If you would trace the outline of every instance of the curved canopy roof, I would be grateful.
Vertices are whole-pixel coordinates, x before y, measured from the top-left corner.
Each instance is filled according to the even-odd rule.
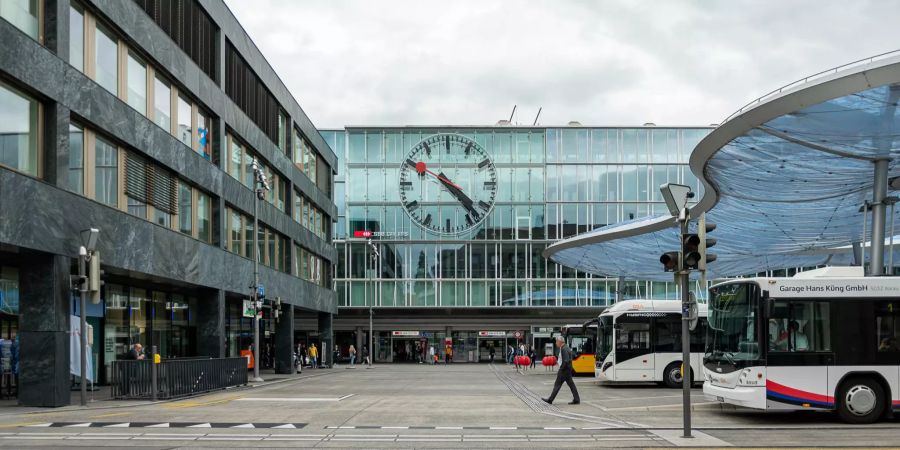
[[[850,264],[849,243],[868,241],[863,238],[863,217],[859,208],[872,196],[875,159],[889,159],[889,177],[900,176],[900,112],[897,107],[900,96],[900,53],[894,52],[817,74],[768,94],[735,113],[699,143],[690,157],[691,170],[705,183],[704,197],[690,210],[693,218],[707,211],[707,220],[719,226],[711,235],[719,242],[711,251],[720,258],[709,266],[711,277],[743,275],[770,269],[828,264]],[[658,259],[662,253],[678,249],[677,228],[669,215],[646,218],[601,228],[550,246],[543,255],[565,265],[596,274],[644,279],[671,279],[671,274],[663,273]],[[889,215],[887,232],[891,234]]]

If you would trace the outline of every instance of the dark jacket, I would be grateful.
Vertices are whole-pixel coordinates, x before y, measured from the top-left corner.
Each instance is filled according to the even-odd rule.
[[[567,345],[563,345],[560,349],[560,371],[571,371],[572,369],[573,354],[571,348]]]

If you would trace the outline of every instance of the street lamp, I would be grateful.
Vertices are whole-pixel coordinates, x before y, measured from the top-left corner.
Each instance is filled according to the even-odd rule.
[[[79,291],[80,307],[80,406],[87,406],[87,356],[86,351],[87,347],[86,300],[89,292],[99,294],[100,279],[99,262],[99,256],[96,251],[99,234],[99,229],[91,228],[80,232],[82,243],[78,250],[78,265],[79,273],[73,284],[73,288]]]
[[[369,305],[369,364],[367,368],[374,368],[374,341],[373,318],[374,313],[372,305]],[[371,247],[372,253],[371,257],[373,265],[372,273],[373,277],[378,271],[378,262],[380,258],[380,253],[377,247],[370,238],[367,243]]]
[[[691,299],[689,293],[690,263],[696,254],[690,248],[685,246],[685,242],[688,237],[688,226],[690,219],[690,212],[687,206],[688,199],[693,198],[694,194],[689,186],[671,183],[667,183],[660,186],[661,193],[670,213],[676,220],[680,227],[679,239],[682,251],[678,254],[678,261],[672,265],[668,259],[674,256],[674,252],[665,253],[659,260],[664,264],[666,271],[674,271],[676,283],[680,285],[682,301],[682,368],[683,406],[683,437],[691,438],[691,421],[690,404],[691,384],[690,343],[691,313]],[[689,242],[693,243],[692,237]]]
[[[251,381],[256,382],[260,382],[264,381],[259,375],[260,357],[259,314],[262,306],[260,296],[259,273],[259,265],[260,255],[259,240],[258,207],[259,201],[264,199],[266,193],[270,188],[266,175],[254,157],[251,164],[254,175],[254,181],[256,195],[254,197],[254,244],[255,251],[254,266],[254,279],[252,287],[253,313],[253,331],[254,335],[253,354],[254,363],[253,365],[254,373]]]

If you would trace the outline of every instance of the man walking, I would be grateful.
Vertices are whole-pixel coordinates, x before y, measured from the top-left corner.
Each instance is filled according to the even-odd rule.
[[[563,336],[556,336],[556,346],[560,348],[560,366],[551,396],[542,400],[551,405],[564,382],[568,385],[572,393],[573,399],[569,404],[576,405],[580,403],[580,398],[572,376],[572,362],[573,358],[571,349],[565,343]]]

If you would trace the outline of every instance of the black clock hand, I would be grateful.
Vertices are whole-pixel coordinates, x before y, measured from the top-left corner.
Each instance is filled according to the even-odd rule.
[[[474,217],[480,216],[479,215],[478,211],[474,209],[474,202],[455,184],[451,181],[441,172],[438,178],[445,187],[470,213]]]

